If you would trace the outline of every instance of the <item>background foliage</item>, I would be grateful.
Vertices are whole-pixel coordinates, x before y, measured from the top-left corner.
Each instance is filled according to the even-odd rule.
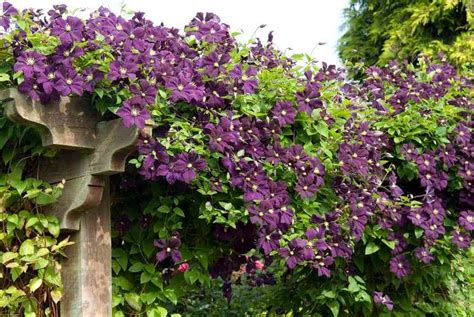
[[[400,0],[396,1],[388,0],[351,0],[350,5],[345,12],[345,31],[339,42],[339,54],[342,60],[353,64],[362,63],[367,66],[376,64],[383,65],[393,59],[414,61],[419,53],[434,57],[440,52],[444,52],[448,61],[460,69],[464,67],[472,77],[474,54],[474,3],[469,0]]]

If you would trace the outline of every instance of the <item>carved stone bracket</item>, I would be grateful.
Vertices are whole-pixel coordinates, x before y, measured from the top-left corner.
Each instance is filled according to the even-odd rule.
[[[100,116],[93,108],[87,99],[79,97],[62,97],[60,101],[42,105],[21,94],[15,89],[0,90],[0,100],[5,101],[5,114],[12,121],[35,128],[39,132],[44,146],[60,150],[54,158],[40,159],[40,178],[51,183],[65,182],[63,193],[58,202],[48,207],[46,211],[59,217],[61,230],[72,233],[71,239],[76,243],[68,254],[68,258],[63,265],[63,279],[65,286],[65,295],[61,305],[61,315],[66,316],[111,316],[111,264],[110,211],[108,176],[124,171],[127,156],[133,151],[140,132],[137,128],[125,128],[120,119],[108,121],[100,121]]]

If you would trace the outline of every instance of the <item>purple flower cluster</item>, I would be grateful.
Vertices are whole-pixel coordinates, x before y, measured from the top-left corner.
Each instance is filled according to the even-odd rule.
[[[38,29],[34,30],[58,37],[61,43],[51,55],[44,55],[29,48],[26,37],[14,43],[15,61],[14,70],[23,74],[23,80],[19,86],[20,91],[27,94],[33,99],[46,103],[71,94],[82,95],[86,92],[92,92],[97,85],[114,85],[118,91],[125,90],[132,96],[124,101],[117,115],[123,118],[126,126],[135,125],[143,129],[145,120],[150,119],[149,106],[153,105],[159,88],[169,90],[171,102],[184,102],[204,109],[229,107],[230,96],[239,93],[254,93],[258,85],[257,76],[258,72],[255,61],[268,67],[277,67],[280,63],[279,57],[270,46],[265,47],[259,42],[252,47],[250,60],[229,70],[227,66],[231,61],[229,53],[237,46],[235,40],[229,33],[229,27],[221,22],[216,15],[199,13],[187,27],[186,37],[193,37],[201,43],[215,44],[215,48],[209,52],[189,45],[185,37],[179,34],[176,29],[155,25],[138,13],[132,18],[127,20],[102,7],[95,12],[85,21],[73,16],[64,16],[67,7],[61,4],[49,11],[47,17],[42,16],[41,10],[28,12],[38,23]],[[113,58],[107,69],[88,63],[86,67],[76,61],[89,53],[93,53],[104,44],[109,45]],[[1,24],[6,30],[12,22],[11,17],[19,12],[5,1]]]

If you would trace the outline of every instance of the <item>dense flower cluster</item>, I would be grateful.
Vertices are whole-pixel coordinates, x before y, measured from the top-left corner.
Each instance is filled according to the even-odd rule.
[[[461,249],[469,247],[474,226],[474,139],[472,135],[472,100],[463,92],[473,87],[447,63],[434,64],[424,60],[424,77],[420,77],[409,65],[392,62],[387,68],[369,67],[363,83],[345,83],[343,70],[324,64],[319,68],[311,64],[301,74],[295,61],[285,57],[273,47],[271,34],[266,45],[257,40],[243,50],[216,15],[199,13],[181,34],[175,29],[155,25],[140,13],[127,20],[102,7],[85,21],[66,15],[64,6],[56,6],[47,20],[37,11],[28,12],[40,31],[58,40],[53,53],[43,54],[32,47],[24,30],[17,31],[11,43],[15,63],[12,69],[22,76],[18,88],[33,99],[46,102],[73,94],[97,93],[104,87],[113,87],[120,108],[114,113],[123,119],[123,125],[143,128],[149,119],[155,122],[155,135],[143,135],[138,145],[140,173],[147,180],[198,187],[201,193],[232,199],[244,215],[233,227],[222,224],[215,225],[213,231],[218,243],[229,246],[229,253],[218,258],[210,270],[211,276],[224,279],[224,293],[230,299],[232,275],[244,266],[253,286],[275,283],[272,274],[256,272],[269,266],[277,258],[282,259],[290,271],[308,267],[320,277],[330,277],[335,272],[351,272],[356,248],[369,237],[365,234],[368,226],[381,231],[381,236],[391,248],[387,267],[398,279],[409,275],[417,263],[429,264],[435,260],[434,248],[449,233],[453,245]],[[157,265],[170,260],[176,266],[182,261],[181,238],[173,232],[169,238],[155,240]],[[414,130],[401,137],[396,129],[408,128],[405,122],[395,129],[386,125],[409,119],[414,112],[422,123],[436,117],[436,129],[428,139],[422,139],[424,130]],[[18,12],[5,4],[2,26],[8,30]],[[374,301],[392,310],[393,304],[388,296],[375,291]],[[441,99],[454,115],[443,115],[433,107]],[[120,219],[119,231],[124,232],[130,224],[128,219]],[[325,96],[327,87],[337,87],[335,95]],[[141,221],[145,228],[153,221],[145,216]],[[278,78],[288,80],[279,87]],[[277,79],[267,80],[273,74],[278,74]],[[83,63],[90,60],[95,57],[96,63]],[[107,54],[100,49],[107,46]],[[252,109],[245,108],[247,101]]]

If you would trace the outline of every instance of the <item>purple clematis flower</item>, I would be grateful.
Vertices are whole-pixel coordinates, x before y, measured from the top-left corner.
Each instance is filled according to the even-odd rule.
[[[38,52],[32,51],[23,52],[17,59],[14,65],[14,72],[23,72],[26,78],[31,78],[36,73],[40,73],[44,71],[46,67],[45,63],[46,57]]]
[[[258,238],[257,245],[263,250],[265,255],[271,254],[270,253],[270,252],[279,248],[280,246],[280,242],[281,236],[282,235],[277,232],[273,232],[269,233],[268,232],[264,230],[260,230],[258,234]]]
[[[305,235],[308,241],[308,245],[312,247],[315,247],[317,250],[322,251],[326,250],[330,247],[329,246],[325,239],[326,234],[326,230],[322,227],[318,227],[314,228],[310,228],[306,230]]]
[[[18,10],[17,9],[13,7],[13,5],[8,2],[4,1],[2,6],[3,12],[0,16],[0,26],[2,26],[5,30],[9,28],[10,26],[10,20],[11,16],[18,14]]]
[[[462,211],[460,214],[458,221],[459,224],[469,231],[474,231],[474,212],[469,210],[465,211]]]
[[[143,105],[153,105],[155,102],[156,95],[157,91],[156,87],[145,80],[140,80],[138,85],[134,85],[130,86],[130,92],[134,94],[132,98]]]
[[[78,18],[73,16],[69,16],[65,19],[57,18],[53,20],[52,33],[54,35],[59,36],[59,38],[63,44],[68,44],[74,41],[78,41],[82,40],[83,36],[82,31],[83,33],[84,26],[83,22]]]
[[[62,17],[62,16],[66,11],[67,10],[67,6],[63,4],[59,4],[61,5],[53,5],[53,9],[49,10],[48,13],[48,14],[51,18],[52,19],[56,19]]]
[[[250,94],[254,93],[258,84],[256,77],[255,77],[257,73],[257,69],[253,67],[248,67],[246,71],[243,71],[241,65],[236,65],[230,73],[230,77],[235,79],[234,90],[241,91],[246,94]]]
[[[41,96],[42,96],[44,92],[41,88],[39,84],[32,78],[28,78],[23,81],[23,82],[19,84],[18,89],[21,92],[27,94],[31,97],[31,99],[36,101],[41,100]]]
[[[419,247],[415,249],[415,255],[417,259],[426,264],[427,264],[431,263],[434,259],[434,257],[427,249],[422,247]]]
[[[393,310],[394,305],[391,299],[386,295],[385,295],[381,292],[374,292],[373,295],[373,299],[375,304],[380,305],[384,305],[389,311]]]
[[[287,258],[286,262],[287,268],[291,269],[295,268],[298,263],[304,261],[304,249],[306,248],[307,242],[306,240],[299,238],[295,238],[289,242],[287,248],[280,248],[279,253],[281,257]]]
[[[457,230],[453,230],[451,234],[452,238],[452,241],[454,245],[461,249],[468,249],[471,243],[469,234],[461,232],[462,231]]]
[[[395,274],[398,278],[401,278],[407,275],[411,272],[411,265],[406,256],[402,255],[397,255],[391,259],[389,263],[390,267],[390,271]]]
[[[185,101],[189,103],[193,101],[199,102],[202,101],[205,93],[203,87],[198,86],[192,81],[191,74],[186,72],[180,72],[177,76],[169,78],[166,84],[166,88],[170,89],[172,93],[171,100],[175,102],[180,101]]]
[[[287,101],[277,101],[275,106],[272,110],[271,112],[273,116],[278,122],[281,126],[283,126],[289,124],[293,124],[296,116],[296,111],[293,106],[291,102]]]
[[[319,186],[318,185],[318,178],[313,174],[311,174],[305,177],[300,177],[298,178],[298,182],[295,188],[296,191],[301,198],[308,198],[313,196],[316,192]]]
[[[156,255],[156,263],[160,263],[169,258],[175,263],[180,262],[182,258],[179,249],[181,245],[181,241],[178,235],[174,235],[168,239],[159,239],[154,241],[154,246],[159,249],[161,249]]]
[[[136,77],[136,72],[138,72],[138,67],[133,59],[128,59],[124,60],[117,60],[111,63],[110,62],[110,67],[108,75],[108,79],[113,80],[117,80],[121,79],[123,80],[127,79],[134,80]]]
[[[80,74],[77,73],[74,69],[70,68],[62,68],[56,72],[56,79],[54,88],[63,96],[67,96],[73,93],[77,94],[79,96],[83,94],[85,84],[83,79]]]
[[[317,270],[318,276],[324,276],[329,277],[331,276],[331,272],[329,268],[327,267],[331,266],[334,262],[334,258],[330,256],[325,256],[317,255],[315,261],[314,259],[312,267]]]
[[[129,99],[123,103],[122,107],[115,113],[122,118],[125,127],[130,127],[134,125],[141,129],[145,128],[145,121],[150,119],[150,114],[148,110],[140,104],[133,101],[133,100]]]
[[[204,171],[207,167],[206,161],[202,158],[195,152],[190,152],[188,153],[181,153],[177,155],[174,164],[174,172],[178,174],[181,180],[186,183],[191,183],[195,179],[196,175],[196,171]]]

